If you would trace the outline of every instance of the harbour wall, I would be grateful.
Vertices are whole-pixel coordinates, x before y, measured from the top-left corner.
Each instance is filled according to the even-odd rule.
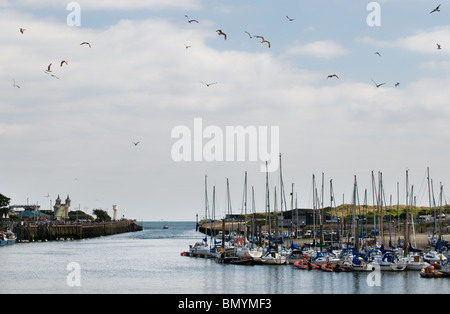
[[[19,242],[48,241],[67,239],[83,239],[117,234],[130,232],[134,232],[143,230],[142,226],[138,225],[135,220],[119,220],[121,221],[88,223],[70,224],[56,224],[52,223],[38,224],[30,223],[18,224],[14,226],[13,230]]]

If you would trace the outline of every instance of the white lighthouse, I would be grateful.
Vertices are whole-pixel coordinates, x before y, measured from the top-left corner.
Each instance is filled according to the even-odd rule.
[[[113,221],[116,221],[117,219],[117,205],[113,205],[113,214],[114,212],[113,217]]]

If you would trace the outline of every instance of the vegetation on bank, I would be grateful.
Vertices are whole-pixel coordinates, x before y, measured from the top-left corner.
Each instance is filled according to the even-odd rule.
[[[80,220],[91,221],[99,221],[110,222],[112,219],[105,210],[99,209],[95,209],[92,211],[92,216],[80,210],[70,211],[69,214],[69,220],[72,221]],[[0,219],[4,216],[9,215],[9,205],[11,199],[7,197],[0,193]],[[10,215],[8,219],[15,221],[19,221],[23,219],[16,215]],[[92,217],[93,214],[96,218]]]
[[[326,207],[316,211],[316,218],[318,222],[319,220],[318,216],[320,212],[323,216],[324,220],[329,220],[336,217],[341,221],[350,221],[355,216],[370,223],[376,219],[377,223],[379,222],[380,210],[375,206],[354,206],[350,204],[344,204],[336,207],[337,208]],[[411,216],[417,221],[417,217],[424,216],[433,217],[441,214],[450,215],[450,205],[445,205],[440,208],[436,207],[431,209],[428,207],[406,207],[406,205],[395,205],[391,206],[383,207],[381,211],[381,216],[384,223],[395,222],[404,222],[408,214],[411,220]],[[254,214],[247,214],[248,219],[253,216],[257,221],[263,223],[269,216],[262,212]],[[271,212],[270,217],[273,224],[275,220],[275,215],[280,215],[279,210],[277,213]],[[244,220],[245,215],[238,215],[240,220]]]

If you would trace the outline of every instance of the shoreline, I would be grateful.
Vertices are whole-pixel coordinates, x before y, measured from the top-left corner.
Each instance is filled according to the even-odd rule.
[[[233,232],[243,233],[244,227],[244,222],[233,222],[235,223],[228,222],[224,223],[220,221],[217,221],[213,223],[202,221],[197,225],[198,231],[206,235],[211,236],[211,228],[216,236],[225,229],[225,233]],[[410,231],[409,240],[413,248],[420,249],[426,249],[430,248],[428,241],[428,237],[432,235],[432,232],[414,232]],[[399,231],[394,231],[390,237],[389,235],[389,229],[384,229],[384,246],[388,249],[390,239],[393,246],[397,246],[399,237],[403,244],[405,238],[403,230]],[[305,244],[307,245],[312,243],[314,238],[312,237],[299,237],[297,238],[286,238],[290,244],[291,240],[294,244],[301,246]],[[449,227],[445,227],[442,232],[441,239],[446,241],[450,241],[450,236]],[[266,232],[266,226],[260,226],[257,232]],[[280,227],[279,232],[281,234],[287,234],[287,228],[281,229]],[[381,245],[383,242],[380,238],[380,236],[377,236],[377,245]],[[313,226],[307,226],[302,230],[314,230]],[[328,232],[331,230],[329,226],[324,226],[323,230]],[[373,237],[365,238],[366,245],[368,241],[373,241]],[[316,237],[316,242],[320,242],[320,237]],[[316,231],[320,230],[316,225]],[[343,244],[346,239],[342,239]],[[434,236],[438,238],[438,235]]]

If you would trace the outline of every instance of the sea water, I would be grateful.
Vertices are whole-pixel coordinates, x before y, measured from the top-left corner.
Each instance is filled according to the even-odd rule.
[[[256,265],[250,266],[223,264],[216,263],[214,259],[207,259],[181,256],[181,252],[188,250],[189,245],[201,240],[205,236],[195,231],[195,222],[143,222],[143,231],[82,240],[29,243],[21,243],[0,248],[0,283],[3,293],[15,294],[19,293],[34,294],[40,293],[65,294],[75,293],[92,294],[197,294],[201,295],[220,294],[356,294],[361,294],[450,293],[450,280],[446,278],[425,279],[420,277],[417,271],[369,273],[350,272],[344,273],[334,273],[300,270],[290,265]],[[165,224],[169,225],[169,229],[162,229]]]

